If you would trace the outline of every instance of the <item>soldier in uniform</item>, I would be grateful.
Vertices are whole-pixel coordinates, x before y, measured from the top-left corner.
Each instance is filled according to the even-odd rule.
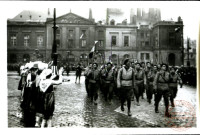
[[[115,71],[112,67],[112,63],[110,62],[107,63],[107,68],[102,71],[102,77],[104,84],[104,88],[105,92],[104,94],[106,102],[108,99],[109,104],[111,104],[111,102],[113,95],[114,83],[116,79],[115,76]]]
[[[127,99],[128,116],[131,116],[131,110],[130,112],[131,102],[131,98],[133,93],[134,85],[134,72],[132,68],[131,66],[130,68],[130,63],[129,59],[127,59],[124,61],[124,65],[126,65],[120,69],[118,73],[117,80],[117,87],[120,88],[121,105],[121,110],[124,111],[124,104]]]
[[[92,63],[89,63],[89,64],[84,73],[85,79],[85,85],[86,91],[88,95],[89,97],[90,95],[88,87],[89,82],[88,75],[89,73],[92,68]]]
[[[93,63],[92,71],[91,69],[88,75],[89,83],[88,87],[89,89],[89,93],[92,95],[90,96],[92,103],[94,100],[94,105],[97,105],[98,93],[100,78],[100,73],[98,69],[96,68],[98,68],[98,64],[97,63]]]
[[[158,72],[157,73],[154,80],[153,85],[153,87],[155,91],[155,112],[158,113],[159,113],[158,109],[159,103],[163,95],[164,98],[165,108],[165,116],[169,117],[171,116],[168,111],[169,100],[168,99],[170,95],[169,87],[169,83],[170,75],[167,68],[168,68],[166,64],[162,64],[161,67],[160,71]]]
[[[176,97],[178,89],[177,86],[178,80],[181,86],[182,85],[182,81],[179,75],[175,72],[175,68],[173,67],[171,67],[170,70],[170,77],[169,86],[171,93],[170,99],[172,107],[174,107],[174,98]]]
[[[137,104],[137,106],[140,106],[139,102],[139,98],[141,95],[142,99],[144,98],[143,95],[144,91],[144,87],[146,84],[146,78],[145,73],[143,69],[141,69],[141,65],[140,63],[136,63],[135,76],[135,93]]]
[[[146,89],[147,100],[149,103],[150,105],[153,93],[153,81],[157,72],[157,67],[158,66],[154,65],[152,70],[151,63],[148,62],[147,64],[147,68],[145,73],[146,75],[147,82]]]

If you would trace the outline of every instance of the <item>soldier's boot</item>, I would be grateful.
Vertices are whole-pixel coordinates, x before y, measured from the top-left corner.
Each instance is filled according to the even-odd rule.
[[[171,106],[174,107],[175,107],[173,99],[171,102]]]
[[[97,100],[94,100],[94,105],[97,105]]]
[[[47,127],[52,127],[52,119],[50,118],[47,122]]]
[[[35,127],[40,127],[40,117],[38,116],[36,116],[36,120]]]
[[[130,109],[128,109],[128,116],[131,116],[132,115]]]
[[[47,120],[43,119],[42,121],[41,128],[44,128],[46,125],[47,124]]]
[[[168,111],[168,107],[170,106],[166,106],[165,115],[167,117],[171,117],[171,115]]]
[[[159,113],[158,109],[158,105],[155,105],[155,113]]]
[[[125,105],[121,104],[121,111],[124,111],[124,106]]]

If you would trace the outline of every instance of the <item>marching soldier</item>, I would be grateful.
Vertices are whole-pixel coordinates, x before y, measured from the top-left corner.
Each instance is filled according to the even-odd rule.
[[[89,63],[89,64],[84,73],[85,79],[85,85],[86,91],[88,95],[89,97],[90,95],[88,87],[89,82],[88,75],[89,73],[92,68],[92,63]]]
[[[144,91],[144,85],[146,85],[146,78],[145,73],[143,69],[141,69],[141,65],[140,63],[136,63],[135,76],[135,92],[137,104],[137,106],[140,106],[139,102],[139,98],[141,95],[142,99],[144,99],[143,95]]]
[[[127,59],[124,61],[124,65],[126,65],[120,69],[118,73],[117,80],[117,87],[120,88],[121,105],[121,110],[124,111],[124,103],[127,99],[128,116],[131,116],[131,110],[130,112],[131,102],[131,98],[133,93],[134,85],[134,72],[132,68],[131,66],[130,68],[130,63],[129,59]]]
[[[106,102],[108,99],[109,104],[111,104],[111,102],[113,95],[114,83],[116,79],[115,76],[115,71],[112,67],[112,63],[110,62],[107,63],[107,68],[102,71],[102,75],[104,84],[104,88],[105,92],[104,94]]]
[[[178,80],[181,86],[182,85],[182,81],[179,75],[175,72],[175,68],[173,67],[171,67],[170,72],[170,79],[169,86],[171,93],[170,99],[172,107],[176,106],[174,104],[174,98],[176,97],[178,89],[177,86]]]
[[[98,65],[97,63],[93,63],[92,71],[91,69],[88,75],[89,83],[88,87],[89,89],[89,93],[92,95],[90,96],[92,103],[94,100],[94,105],[97,105],[98,93],[99,85],[100,77],[100,73],[98,69],[97,70]]]
[[[169,87],[169,83],[170,75],[167,68],[168,68],[166,64],[162,64],[161,67],[160,71],[156,74],[153,84],[153,85],[155,92],[155,112],[158,113],[159,113],[158,109],[159,103],[163,95],[164,98],[165,106],[165,116],[169,117],[171,116],[168,111],[169,100],[168,99],[170,95]]]
[[[146,75],[147,82],[146,89],[147,100],[149,103],[150,105],[153,93],[153,81],[157,72],[157,67],[158,66],[154,65],[152,70],[151,63],[148,62],[147,64],[147,68],[145,73]]]

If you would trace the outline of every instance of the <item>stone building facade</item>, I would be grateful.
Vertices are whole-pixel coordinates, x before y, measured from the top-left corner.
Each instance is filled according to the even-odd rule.
[[[137,9],[137,15],[132,8],[130,12],[130,22],[122,17],[123,13],[121,10],[111,10],[107,9],[106,21],[105,25],[101,22],[96,23],[92,16],[92,12],[90,8],[89,13],[89,18],[85,18],[71,12],[56,18],[56,23],[58,26],[56,33],[56,37],[58,57],[58,62],[65,64],[74,64],[81,63],[85,66],[90,62],[95,61],[100,64],[102,64],[111,60],[114,64],[122,64],[124,59],[127,58],[141,62],[145,62],[149,61],[153,63],[167,63],[171,65],[181,65],[181,59],[182,55],[181,52],[183,32],[183,23],[180,17],[177,22],[171,21],[161,21],[161,14],[159,9],[149,9],[149,13],[145,13],[142,9]],[[53,19],[49,12],[46,14],[37,13],[28,11],[23,11],[12,19],[8,19],[7,25],[8,35],[7,34],[8,41],[7,45],[8,51],[8,63],[15,63],[32,61],[36,60],[40,60],[48,62],[51,60],[52,47],[53,43]],[[88,55],[94,45],[95,41],[99,41],[96,45],[96,52],[93,59],[89,59]],[[118,12],[112,17],[114,11]],[[179,31],[175,31],[178,27]],[[116,21],[115,18],[119,18]]]

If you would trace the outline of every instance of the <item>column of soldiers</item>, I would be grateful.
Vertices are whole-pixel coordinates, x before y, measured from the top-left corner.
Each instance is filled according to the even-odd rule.
[[[144,94],[146,93],[147,102],[150,104],[152,103],[152,99],[154,98],[155,113],[159,113],[159,103],[163,96],[165,107],[165,116],[168,117],[172,116],[168,113],[169,103],[171,103],[171,106],[174,107],[174,98],[176,97],[178,89],[178,82],[181,88],[183,84],[181,76],[180,69],[174,67],[170,67],[166,64],[160,64],[154,65],[149,62],[146,63],[132,62],[128,59],[125,59],[122,66],[118,67],[109,62],[99,68],[97,63],[90,64],[87,68],[84,74],[86,78],[85,82],[86,86],[86,89],[88,96],[95,105],[97,105],[98,91],[99,88],[102,92],[106,102],[108,102],[108,104],[112,104],[113,94],[117,95],[120,99],[121,105],[121,111],[125,111],[124,104],[127,101],[127,110],[128,116],[131,116],[131,101],[136,101],[136,105],[140,107],[140,98],[144,100]]]

